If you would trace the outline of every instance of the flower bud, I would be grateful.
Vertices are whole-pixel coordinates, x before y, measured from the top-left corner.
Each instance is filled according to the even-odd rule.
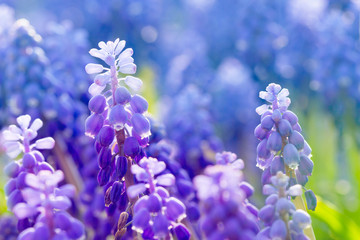
[[[307,207],[309,210],[313,210],[314,211],[317,205],[317,200],[315,195],[312,190],[309,190],[305,191],[305,197],[307,205]]]
[[[94,138],[99,132],[103,125],[104,119],[102,115],[97,114],[93,113],[95,114],[92,114],[86,119],[85,124],[85,134],[90,137]]]
[[[7,205],[9,209],[11,209],[18,203],[22,202],[23,200],[23,198],[20,190],[16,189],[9,195],[9,196],[7,200]]]
[[[104,202],[106,207],[109,207],[110,206],[112,202],[110,198],[110,195],[112,187],[111,185],[106,191],[104,197]]]
[[[127,228],[122,228],[116,232],[115,236],[115,240],[121,240],[124,235],[126,234],[127,230]]]
[[[134,137],[129,137],[125,139],[124,146],[124,151],[125,155],[133,158],[137,155],[139,154],[140,148],[139,144],[136,138]]]
[[[47,162],[43,162],[38,165],[38,169],[39,171],[41,170],[45,170],[49,171],[53,173],[54,171],[53,167],[48,163]]]
[[[121,86],[117,88],[115,92],[115,100],[117,104],[121,104],[124,105],[129,102],[131,98],[131,94],[130,93],[127,89],[127,88]]]
[[[279,196],[278,198],[278,194],[272,194],[270,195],[266,198],[265,203],[267,205],[275,205],[277,203]]]
[[[116,131],[123,129],[128,120],[128,115],[126,111],[122,105],[116,105],[110,109],[109,120],[109,121],[113,126]]]
[[[290,136],[289,138],[289,142],[293,144],[298,150],[300,150],[304,148],[304,139],[302,135],[298,131],[294,130]]]
[[[279,219],[272,224],[272,225],[270,229],[270,235],[271,239],[286,239],[287,235],[287,230],[286,225],[283,220]]]
[[[298,228],[304,229],[310,226],[311,224],[311,220],[310,215],[306,212],[300,209],[298,209],[293,215],[293,220],[294,224],[298,225],[300,227]]]
[[[147,111],[148,107],[148,103],[145,98],[142,97],[142,96],[135,94],[131,99],[130,104],[132,108],[135,113],[139,113],[141,114]]]
[[[112,186],[111,190],[110,195],[111,202],[116,203],[119,201],[121,196],[123,192],[123,184],[121,182],[117,181],[115,181]]]
[[[276,173],[280,171],[284,173],[285,173],[285,170],[284,159],[278,156],[276,156],[271,163],[270,168],[271,175],[275,175],[278,174]]]
[[[150,212],[146,209],[148,208],[141,208],[138,213],[134,215],[133,221],[132,225],[133,225],[132,229],[138,231],[142,232],[145,229],[150,225]]]
[[[283,153],[284,161],[290,168],[294,169],[298,167],[300,160],[299,152],[298,151],[294,145],[289,143],[290,144],[286,144],[283,150]]]
[[[295,207],[293,203],[289,200],[285,198],[281,198],[277,201],[276,206],[276,210],[280,215],[288,213],[292,210],[295,210]]]
[[[8,196],[16,189],[16,179],[11,179],[5,184],[4,189],[5,195]]]
[[[282,116],[282,118],[288,120],[292,127],[294,125],[298,122],[298,117],[293,112],[289,110],[287,110]]]
[[[186,217],[184,204],[177,199],[172,197],[171,197],[167,200],[166,205],[166,214],[169,219],[173,221],[180,221],[185,217]]]
[[[106,100],[104,96],[102,95],[97,95],[93,97],[92,97],[89,102],[88,104],[89,110],[95,113],[99,114],[103,113],[104,110],[106,106]]]
[[[271,133],[267,141],[267,149],[272,151],[277,152],[281,150],[282,146],[282,139],[281,135],[277,132],[276,131]]]
[[[116,162],[116,174],[118,178],[118,179],[122,179],[125,175],[127,170],[128,165],[128,161],[126,157],[122,156],[118,156]]]
[[[151,135],[150,128],[150,123],[148,119],[141,114],[137,113],[136,113],[132,116],[131,120],[133,127],[136,132],[141,138],[145,138],[150,136]]]
[[[274,122],[278,122],[282,119],[282,115],[279,109],[275,109],[272,114],[272,118]]]
[[[32,169],[36,164],[36,160],[34,156],[30,153],[25,153],[23,157],[23,166],[27,169]]]
[[[190,232],[189,231],[183,224],[180,223],[178,224],[174,227],[174,231],[176,238],[180,240],[180,239],[183,240],[189,240],[191,236]]]
[[[154,218],[152,229],[153,229],[155,236],[156,236],[160,239],[162,239],[168,236],[169,232],[168,228],[169,228],[170,223],[166,216],[165,216],[161,213],[157,215]]]
[[[273,127],[274,126],[274,122],[271,116],[270,115],[265,117],[261,120],[261,127],[267,130],[271,130]]]
[[[260,209],[260,210],[258,215],[260,219],[266,223],[270,223],[273,219],[275,215],[275,207],[272,205],[267,205]]]
[[[97,141],[99,142],[101,146],[106,147],[110,145],[113,141],[115,133],[114,134],[114,129],[109,126],[103,126],[99,132],[97,137]]]
[[[255,128],[254,132],[255,138],[256,136],[259,140],[263,140],[267,135],[269,131],[261,127],[261,124],[260,124]]]
[[[290,136],[290,135],[292,132],[292,128],[288,120],[284,119],[283,119],[279,121],[278,126],[279,132],[281,136],[286,137]]]
[[[98,156],[98,163],[100,168],[105,168],[111,164],[112,157],[111,150],[107,147],[103,147],[100,152]]]
[[[271,154],[269,150],[268,150],[266,146],[267,146],[267,139],[262,140],[258,145],[257,148],[257,153],[259,158],[265,159],[269,158]]]
[[[162,200],[158,194],[154,193],[150,195],[147,202],[147,208],[149,212],[155,213],[160,211],[162,207]]]
[[[20,189],[24,189],[26,186],[27,188],[27,185],[25,179],[27,174],[26,172],[22,172],[17,176],[16,181],[16,188],[22,190]]]
[[[112,172],[112,168],[113,167],[109,166],[108,167],[101,169],[98,174],[97,179],[100,186],[104,186],[105,185],[109,182]]]
[[[8,163],[4,168],[4,171],[5,173],[9,178],[13,178],[17,177],[17,176],[20,172],[20,164],[16,162],[12,162]]]
[[[299,172],[303,175],[309,176],[312,173],[314,164],[313,161],[304,155],[301,155],[300,160],[300,162],[298,168]]]
[[[299,172],[301,171],[296,170],[295,173],[297,182],[303,186],[305,186],[308,181],[308,177],[305,175],[303,175]]]
[[[241,191],[242,189],[245,194],[247,199],[248,198],[252,196],[254,192],[254,188],[251,186],[252,185],[248,183],[244,181],[240,183],[240,186],[239,184]]]

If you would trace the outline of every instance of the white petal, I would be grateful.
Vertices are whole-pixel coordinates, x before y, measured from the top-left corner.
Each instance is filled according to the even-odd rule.
[[[36,139],[37,133],[38,132],[31,130],[33,129],[27,129],[24,133],[24,138],[28,139],[30,141],[34,139],[35,137]]]
[[[136,197],[140,194],[144,192],[146,189],[145,184],[135,184],[137,185],[133,185],[127,188],[127,193],[128,197],[132,199]]]
[[[22,129],[27,129],[29,126],[31,119],[30,115],[23,115],[21,116],[20,116],[16,119],[19,125]]]
[[[131,88],[136,91],[139,91],[141,89],[142,85],[143,84],[141,79],[131,76],[127,76],[125,79],[125,83]]]
[[[105,86],[100,86],[94,83],[92,84],[91,84],[88,90],[89,93],[93,96],[95,96],[101,94],[102,91],[104,90]]]
[[[126,57],[128,58],[124,58],[120,60],[117,64],[117,65],[121,67],[123,65],[131,63],[134,63],[134,59],[131,57]]]
[[[25,203],[19,203],[15,205],[15,206],[12,210],[18,219],[23,219],[32,216],[37,212],[36,208],[30,206]],[[19,239],[21,239],[20,237]]]
[[[35,142],[35,147],[38,149],[52,149],[54,147],[55,143],[54,139],[50,137],[48,137],[40,139]]]
[[[256,108],[256,112],[260,115],[261,115],[266,112],[269,108],[269,105],[265,104],[262,105]]]
[[[5,149],[7,154],[10,158],[16,158],[22,151],[22,145],[18,142],[8,142],[4,144]]]
[[[22,130],[15,125],[11,125],[10,124],[9,129],[12,133],[16,133],[21,135],[22,134]]]
[[[34,120],[30,127],[30,129],[36,132],[37,131],[43,126],[43,122],[38,118]]]
[[[98,64],[90,63],[86,65],[85,68],[85,69],[88,74],[94,74],[102,72],[104,69],[102,65],[100,64]]]
[[[164,186],[172,186],[175,182],[175,177],[171,174],[164,174],[162,175],[161,175],[156,178],[157,184]]]
[[[126,43],[123,39],[122,41],[120,41],[117,45],[115,49],[115,56],[117,56],[124,48]]]
[[[293,186],[291,186],[288,190],[288,194],[291,196],[298,196],[302,195],[302,186],[298,184],[297,184]]]
[[[267,184],[265,186],[264,184],[263,190],[263,194],[266,195],[270,195],[276,193],[277,193],[277,189],[271,185]]]
[[[120,61],[121,63],[122,59],[130,57],[133,55],[133,49],[129,48],[128,48],[124,50],[119,56],[117,60],[119,63]]]
[[[105,42],[102,41],[98,43],[98,46],[102,49],[106,49],[106,45]]]
[[[94,48],[90,50],[89,53],[91,56],[102,59],[103,60],[105,60],[106,56],[106,54],[102,51]]]
[[[14,133],[8,130],[4,130],[6,131],[3,131],[2,135],[4,140],[9,141],[16,141],[20,139],[20,135],[16,133]]]
[[[119,71],[125,74],[135,74],[136,72],[136,65],[133,63],[129,63],[127,64],[122,65],[119,67]]]
[[[108,70],[107,72],[100,74],[97,75],[94,80],[95,83],[100,86],[104,86],[108,83],[110,82],[110,74]]]

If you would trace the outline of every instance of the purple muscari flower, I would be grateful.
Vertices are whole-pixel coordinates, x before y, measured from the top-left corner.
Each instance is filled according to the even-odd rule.
[[[80,222],[64,211],[72,205],[69,197],[73,197],[74,189],[73,185],[65,185],[59,188],[57,186],[59,182],[63,180],[64,176],[61,171],[52,172],[50,171],[41,171],[37,173],[37,175],[30,173],[26,174],[25,181],[28,187],[21,190],[25,202],[17,203],[12,210],[18,219],[35,218],[35,225],[21,232],[18,239],[59,239],[57,237],[72,239],[77,239],[84,236],[85,232],[84,227]]]
[[[230,165],[217,165],[207,167],[204,172],[204,175],[199,175],[194,178],[194,184],[197,190],[197,195],[199,199],[202,213],[202,217],[200,219],[200,228],[206,238],[211,239],[240,239],[246,231],[248,239],[254,239],[259,230],[257,218],[246,206],[247,190],[245,192],[239,185],[242,181],[242,172]],[[215,226],[223,226],[227,229],[221,230]]]
[[[186,216],[186,212],[184,204],[174,197],[170,197],[169,192],[161,186],[169,187],[175,183],[175,179],[173,175],[168,173],[162,173],[166,168],[165,163],[154,158],[149,158],[144,158],[139,161],[139,165],[133,165],[131,168],[132,173],[134,174],[138,183],[127,188],[127,193],[129,198],[133,199],[148,189],[148,193],[137,200],[134,206],[134,213],[132,229],[140,233],[145,237],[151,233],[157,238],[166,238],[173,234],[176,236],[179,234],[185,238],[181,239],[190,239],[190,234],[185,234],[189,232],[183,225],[181,230],[178,224]]]
[[[136,73],[136,66],[132,57],[134,51],[129,48],[125,49],[125,41],[121,41],[117,38],[115,41],[101,42],[98,44],[101,49],[91,49],[89,53],[94,57],[98,58],[105,62],[108,67],[95,63],[90,63],[85,66],[85,69],[88,74],[97,74],[94,78],[94,82],[89,88],[89,93],[93,96],[89,103],[89,108],[92,113],[87,119],[86,124],[85,134],[96,139],[95,147],[98,153],[98,162],[100,170],[97,175],[97,179],[100,186],[104,186],[104,192],[105,198],[103,202],[106,206],[107,213],[115,219],[117,219],[121,211],[125,211],[128,201],[126,194],[124,194],[130,187],[138,185],[133,185],[134,179],[129,169],[133,163],[137,162],[144,157],[144,149],[148,144],[148,139],[150,135],[150,123],[146,116],[148,107],[147,101],[139,95],[132,95],[128,89],[129,88],[133,91],[138,91],[142,85],[142,81],[135,77],[126,75]],[[117,239],[126,233],[122,226],[114,226],[114,230]],[[133,205],[136,199],[129,199]],[[85,196],[89,197],[91,193],[89,191]]]
[[[98,178],[102,185],[106,184],[110,181],[122,180],[127,170],[127,163],[123,164],[124,161],[128,161],[125,156],[135,159],[142,157],[143,147],[147,146],[148,137],[150,136],[150,125],[148,119],[142,114],[146,114],[148,105],[145,99],[138,95],[131,95],[126,86],[136,91],[140,89],[142,83],[140,79],[130,76],[119,78],[120,75],[127,74],[134,74],[136,71],[136,66],[132,57],[133,53],[132,49],[128,48],[124,50],[125,42],[117,39],[115,41],[101,42],[99,44],[100,49],[91,49],[89,53],[94,57],[98,58],[104,61],[111,68],[107,68],[100,64],[90,63],[86,65],[85,69],[88,74],[96,74],[94,82],[89,88],[89,93],[94,96],[89,103],[89,109],[93,112],[86,122],[86,135],[96,138],[97,142],[102,146],[112,150],[107,154],[105,160],[103,157],[103,152],[99,151],[99,165],[101,169]],[[120,86],[120,82],[124,86]]]
[[[259,212],[259,219],[265,224],[265,228],[259,233],[257,237],[266,239],[266,237],[270,239],[276,238],[277,239],[288,239],[293,237],[293,234],[298,235],[304,235],[303,230],[304,229],[310,226],[311,222],[310,217],[307,213],[302,210],[297,210],[291,201],[291,197],[301,196],[302,192],[302,187],[298,184],[290,186],[289,181],[290,178],[280,171],[277,174],[271,177],[271,184],[264,185],[263,192],[265,195],[269,195],[266,200],[266,204]]]
[[[271,104],[265,104],[257,108],[256,111],[261,117],[261,124],[255,128],[254,134],[260,141],[257,148],[257,166],[263,169],[264,173],[274,175],[279,171],[285,172],[285,168],[289,168],[289,174],[295,177],[295,181],[300,184],[305,185],[313,169],[313,163],[311,159],[311,149],[305,140],[301,133],[301,128],[298,122],[298,117],[292,111],[288,110],[291,101],[288,96],[290,92],[286,89],[282,89],[280,85],[272,83],[267,86],[266,91],[261,91],[259,96]],[[270,167],[270,171],[266,170]],[[263,179],[269,179],[267,177]]]

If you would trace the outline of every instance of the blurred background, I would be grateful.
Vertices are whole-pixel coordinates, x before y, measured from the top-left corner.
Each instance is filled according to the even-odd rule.
[[[359,1],[329,0],[99,0],[0,0],[0,129],[12,123],[18,115],[27,114],[40,118],[46,123],[40,135],[54,137],[59,146],[57,154],[48,153],[51,162],[64,169],[64,161],[60,153],[65,153],[68,162],[79,169],[78,177],[85,182],[92,175],[87,173],[86,164],[94,155],[92,141],[84,136],[84,122],[88,114],[87,104],[89,97],[87,90],[92,81],[83,69],[86,63],[96,61],[88,55],[89,48],[96,48],[99,41],[122,39],[127,41],[127,46],[134,49],[134,58],[138,68],[137,74],[144,82],[142,94],[149,102],[149,112],[155,121],[166,130],[166,137],[177,145],[177,158],[193,175],[202,170],[198,163],[209,159],[209,153],[225,150],[234,152],[246,162],[246,178],[260,191],[261,170],[256,167],[256,139],[253,135],[253,130],[260,120],[254,109],[262,104],[257,94],[273,81],[289,89],[292,102],[290,109],[298,114],[305,138],[313,149],[314,172],[307,185],[318,195],[318,206],[312,214],[314,231],[318,239],[352,239],[360,234],[360,66]],[[0,213],[7,212],[4,192],[0,187]],[[260,194],[253,199],[259,208],[264,204]],[[0,143],[1,165],[5,164],[7,160]],[[7,179],[1,175],[1,187]]]

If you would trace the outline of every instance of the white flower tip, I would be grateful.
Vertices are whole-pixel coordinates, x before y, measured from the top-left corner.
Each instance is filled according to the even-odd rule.
[[[27,129],[29,126],[31,119],[30,115],[21,115],[23,116],[19,116],[16,120],[17,120],[17,122],[22,129]]]
[[[98,64],[90,63],[85,66],[85,71],[89,74],[96,74],[102,72],[104,69],[102,65],[100,64]]]
[[[54,139],[50,137],[48,137],[40,139],[35,142],[35,147],[38,149],[51,149],[53,148],[55,144],[55,140]]]

